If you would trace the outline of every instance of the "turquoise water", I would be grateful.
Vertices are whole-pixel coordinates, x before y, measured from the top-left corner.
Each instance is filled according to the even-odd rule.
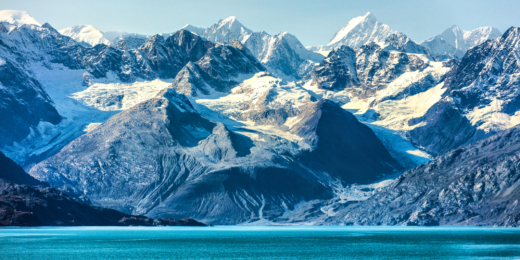
[[[145,227],[101,228],[0,228],[0,259],[7,259],[159,259],[520,259],[520,229],[505,228],[386,228],[342,227],[207,227],[199,228],[177,227]]]

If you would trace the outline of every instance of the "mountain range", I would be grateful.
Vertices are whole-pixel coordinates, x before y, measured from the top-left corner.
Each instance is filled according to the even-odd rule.
[[[271,35],[263,31],[253,32],[232,16],[205,28],[188,25],[172,33],[143,35],[120,32],[103,32],[90,25],[75,26],[58,31],[48,24],[40,24],[24,11],[0,11],[0,116],[0,150],[6,173],[1,176],[3,195],[0,222],[5,225],[178,225],[195,222],[173,220],[188,218],[211,224],[468,225],[519,226],[516,186],[520,180],[514,165],[517,149],[519,51],[520,29],[512,27],[503,34],[491,26],[467,32],[455,26],[420,44],[377,20],[371,13],[352,19],[326,45],[306,48],[295,36],[287,32]],[[11,208],[22,199],[38,201],[43,197],[51,199],[35,213],[15,215]],[[56,220],[48,218],[55,205],[63,212],[71,210],[69,217]],[[90,214],[88,218],[78,217],[81,212]]]

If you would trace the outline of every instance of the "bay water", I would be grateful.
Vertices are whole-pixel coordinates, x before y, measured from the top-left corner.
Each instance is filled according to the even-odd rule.
[[[35,259],[40,260],[55,259],[520,259],[520,228],[442,227],[423,228],[419,227],[340,227],[336,226],[312,227],[217,226],[215,227],[69,227],[60,228],[52,227],[30,228],[0,228],[0,259]]]

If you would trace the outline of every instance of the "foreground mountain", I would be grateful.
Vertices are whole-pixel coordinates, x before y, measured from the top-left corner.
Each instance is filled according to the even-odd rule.
[[[180,218],[190,217],[217,224],[233,224],[277,217],[294,208],[299,202],[333,197],[332,183],[368,183],[400,168],[371,130],[359,122],[350,114],[331,102],[323,101],[307,104],[298,114],[299,120],[281,136],[243,129],[232,131],[224,125],[207,119],[199,114],[186,97],[170,89],[157,97],[139,104],[118,114],[88,133],[73,141],[54,156],[32,168],[30,173],[34,176],[64,190],[86,195],[96,204],[129,212],[151,216]],[[349,135],[337,135],[349,131]]]
[[[475,29],[471,31],[466,31],[455,25],[446,30],[442,33],[419,44],[429,49],[434,56],[442,60],[451,59],[453,58],[458,59],[462,58],[469,49],[483,43],[488,40],[492,40],[501,36],[502,35],[497,28],[489,27],[483,27]]]
[[[176,220],[174,219],[152,219],[142,216],[137,216],[125,214],[114,210],[96,207],[81,203],[59,191],[49,187],[48,183],[40,182],[29,175],[19,166],[0,152],[0,226],[123,226],[132,225],[153,226],[158,225],[181,226],[204,226],[204,224],[191,219]]]
[[[420,166],[405,173],[394,181],[388,188],[375,195],[366,201],[345,210],[337,219],[345,224],[366,225],[449,225],[520,226],[520,205],[518,201],[520,197],[520,171],[518,163],[520,156],[520,127],[515,127],[489,138],[449,152],[424,165]]]
[[[414,142],[422,146],[433,154],[440,155],[447,151],[484,138],[498,132],[512,127],[518,124],[519,99],[518,88],[518,75],[520,71],[520,33],[519,28],[512,27],[505,32],[503,36],[492,41],[487,41],[469,50],[453,69],[444,84],[445,91],[441,100],[429,109],[425,115],[410,121],[410,125],[423,124],[409,132],[409,138]]]

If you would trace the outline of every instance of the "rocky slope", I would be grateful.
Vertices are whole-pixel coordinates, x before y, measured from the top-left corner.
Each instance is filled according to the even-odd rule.
[[[124,226],[133,225],[152,226],[159,225],[182,226],[204,226],[204,224],[191,219],[176,220],[174,219],[152,219],[142,216],[129,215],[115,210],[101,208],[81,203],[68,196],[62,192],[50,187],[47,183],[41,182],[35,179],[29,175],[19,166],[0,152],[0,226]]]
[[[343,91],[348,92],[350,96],[364,99],[371,97],[375,97],[377,92],[384,91],[390,83],[394,81],[404,74],[408,73],[425,71],[430,65],[430,61],[419,56],[400,52],[391,52],[381,47],[375,43],[371,43],[358,48],[353,49],[344,45],[331,52],[326,59],[321,62],[319,66],[315,68],[310,85],[315,86],[319,89],[335,91]],[[431,78],[422,82],[408,82],[408,86],[402,86],[388,98],[397,98],[405,93],[411,95],[424,91],[438,83],[442,78],[429,77]],[[424,75],[423,78],[428,77],[428,75]]]
[[[92,131],[68,144],[61,152],[32,168],[30,174],[55,186],[88,196],[94,203],[136,214],[176,218],[189,217],[196,218],[208,223],[232,224],[278,217],[302,201],[332,198],[332,183],[372,182],[400,168],[370,129],[360,123],[350,114],[333,103],[326,101],[308,104],[301,112],[300,121],[286,131],[287,135],[297,136],[296,140],[282,138],[276,135],[258,132],[253,134],[261,138],[251,138],[249,129],[236,129],[232,131],[224,125],[207,119],[199,114],[185,96],[170,89],[156,98],[148,100],[118,114]],[[332,136],[340,132],[349,132],[349,135],[338,139]]]
[[[442,33],[419,44],[429,49],[434,56],[442,60],[451,59],[453,58],[458,59],[462,58],[469,49],[473,47],[481,44],[488,40],[492,40],[501,36],[502,34],[498,29],[491,27],[483,27],[475,29],[471,31],[466,31],[455,25],[446,30]]]
[[[520,69],[520,35],[519,28],[512,27],[501,37],[492,41],[488,41],[469,50],[453,69],[445,82],[443,98],[436,105],[432,106],[424,116],[411,121],[410,124],[425,124],[410,131],[409,136],[411,140],[422,146],[433,154],[440,155],[447,151],[484,138],[490,135],[514,126],[519,123],[517,112],[519,108],[517,87],[519,83],[518,76]]]
[[[388,188],[375,195],[366,201],[343,211],[337,219],[345,224],[366,225],[455,225],[520,226],[520,206],[518,202],[520,195],[520,178],[518,161],[520,157],[520,127],[514,127],[489,138],[449,152],[424,165],[420,166],[405,173],[394,181]]]

